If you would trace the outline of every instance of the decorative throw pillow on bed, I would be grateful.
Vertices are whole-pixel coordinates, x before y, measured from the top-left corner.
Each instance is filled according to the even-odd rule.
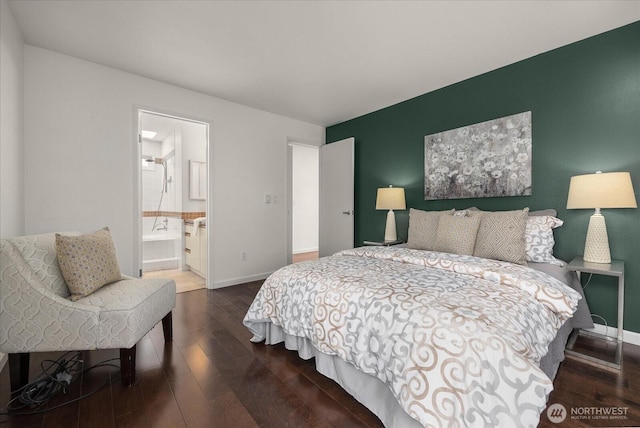
[[[90,234],[75,236],[66,236],[56,233],[56,251],[60,269],[71,294],[70,299],[75,301],[92,293],[105,285],[122,279],[116,252],[109,229],[105,228]]]
[[[434,250],[434,246],[436,238],[439,220],[444,215],[451,215],[454,210],[436,211],[426,211],[410,208],[409,219],[408,239],[407,244],[408,248],[424,250]]]
[[[435,251],[459,254],[462,255],[473,255],[475,243],[481,220],[481,216],[463,216],[445,215],[440,218],[437,229],[437,234],[434,247]]]
[[[526,226],[529,208],[522,209],[524,210],[508,211],[498,211],[494,212],[484,211],[479,211],[481,220],[473,254],[475,256],[521,264],[526,264],[525,241]]]
[[[532,262],[538,262],[549,263],[559,265],[565,264],[553,256],[553,249],[555,242],[553,233],[553,229],[563,225],[563,221],[553,216],[545,215],[543,216],[531,216],[527,219],[525,241],[526,239],[526,260]]]

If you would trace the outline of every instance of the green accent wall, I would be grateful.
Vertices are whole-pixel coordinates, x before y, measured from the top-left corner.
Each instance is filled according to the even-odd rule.
[[[570,176],[597,171],[630,171],[637,199],[640,188],[640,21],[629,25],[562,47],[351,120],[326,128],[327,143],[354,136],[356,141],[355,182],[355,245],[361,245],[363,240],[382,240],[384,235],[386,211],[375,211],[376,188],[391,185],[405,188],[407,206],[425,210],[462,209],[472,206],[487,210],[507,210],[528,207],[532,210],[554,208],[566,223],[556,230],[555,256],[568,260],[582,253],[591,210],[565,210]],[[432,201],[424,201],[424,136],[525,111],[532,111],[532,178],[533,192],[532,196]],[[606,218],[612,258],[625,260],[625,330],[640,332],[640,223],[640,211],[636,209],[603,209]],[[604,317],[609,325],[616,326],[617,280],[594,275],[586,290],[592,312]],[[407,239],[408,210],[396,212],[398,236]]]

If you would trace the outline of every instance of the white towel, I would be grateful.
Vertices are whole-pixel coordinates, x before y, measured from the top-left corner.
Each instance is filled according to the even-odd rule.
[[[198,235],[199,231],[199,228],[201,223],[205,223],[206,225],[206,217],[198,217],[200,218],[196,218],[193,222],[193,226],[194,230],[193,231],[194,235]]]

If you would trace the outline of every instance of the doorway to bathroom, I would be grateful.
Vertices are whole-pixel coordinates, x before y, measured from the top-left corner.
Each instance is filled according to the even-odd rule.
[[[207,226],[207,208],[209,123],[141,109],[138,111],[139,193],[140,202],[139,219],[140,277],[169,277],[175,280],[178,293],[206,287],[208,273],[208,242],[210,238]]]

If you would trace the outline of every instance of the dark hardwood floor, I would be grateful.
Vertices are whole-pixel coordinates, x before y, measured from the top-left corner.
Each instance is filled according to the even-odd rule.
[[[139,343],[137,353],[138,382],[131,388],[123,388],[116,373],[114,382],[103,388],[113,374],[113,369],[106,367],[90,371],[71,384],[66,395],[57,395],[47,406],[51,407],[96,390],[90,397],[54,410],[31,416],[0,416],[0,427],[264,427],[382,427],[379,420],[332,381],[316,372],[313,360],[305,361],[282,346],[269,346],[249,343],[250,334],[240,322],[261,283],[250,283],[218,290],[199,290],[178,294],[173,317],[174,342],[165,346],[161,326],[157,326]],[[567,418],[562,424],[554,424],[543,414],[540,427],[627,426],[640,425],[640,346],[625,345],[623,370],[618,372],[594,367],[578,361],[566,360],[561,366],[549,404],[560,403],[570,412],[572,407],[627,407],[627,419],[616,420]],[[84,353],[85,367],[118,356],[118,351],[93,351]],[[8,365],[0,373],[0,406],[3,413],[9,398]],[[40,374],[40,362],[45,358],[55,359],[62,353],[47,353],[32,355],[31,378]],[[584,346],[592,346],[597,353],[609,350],[587,342]]]

